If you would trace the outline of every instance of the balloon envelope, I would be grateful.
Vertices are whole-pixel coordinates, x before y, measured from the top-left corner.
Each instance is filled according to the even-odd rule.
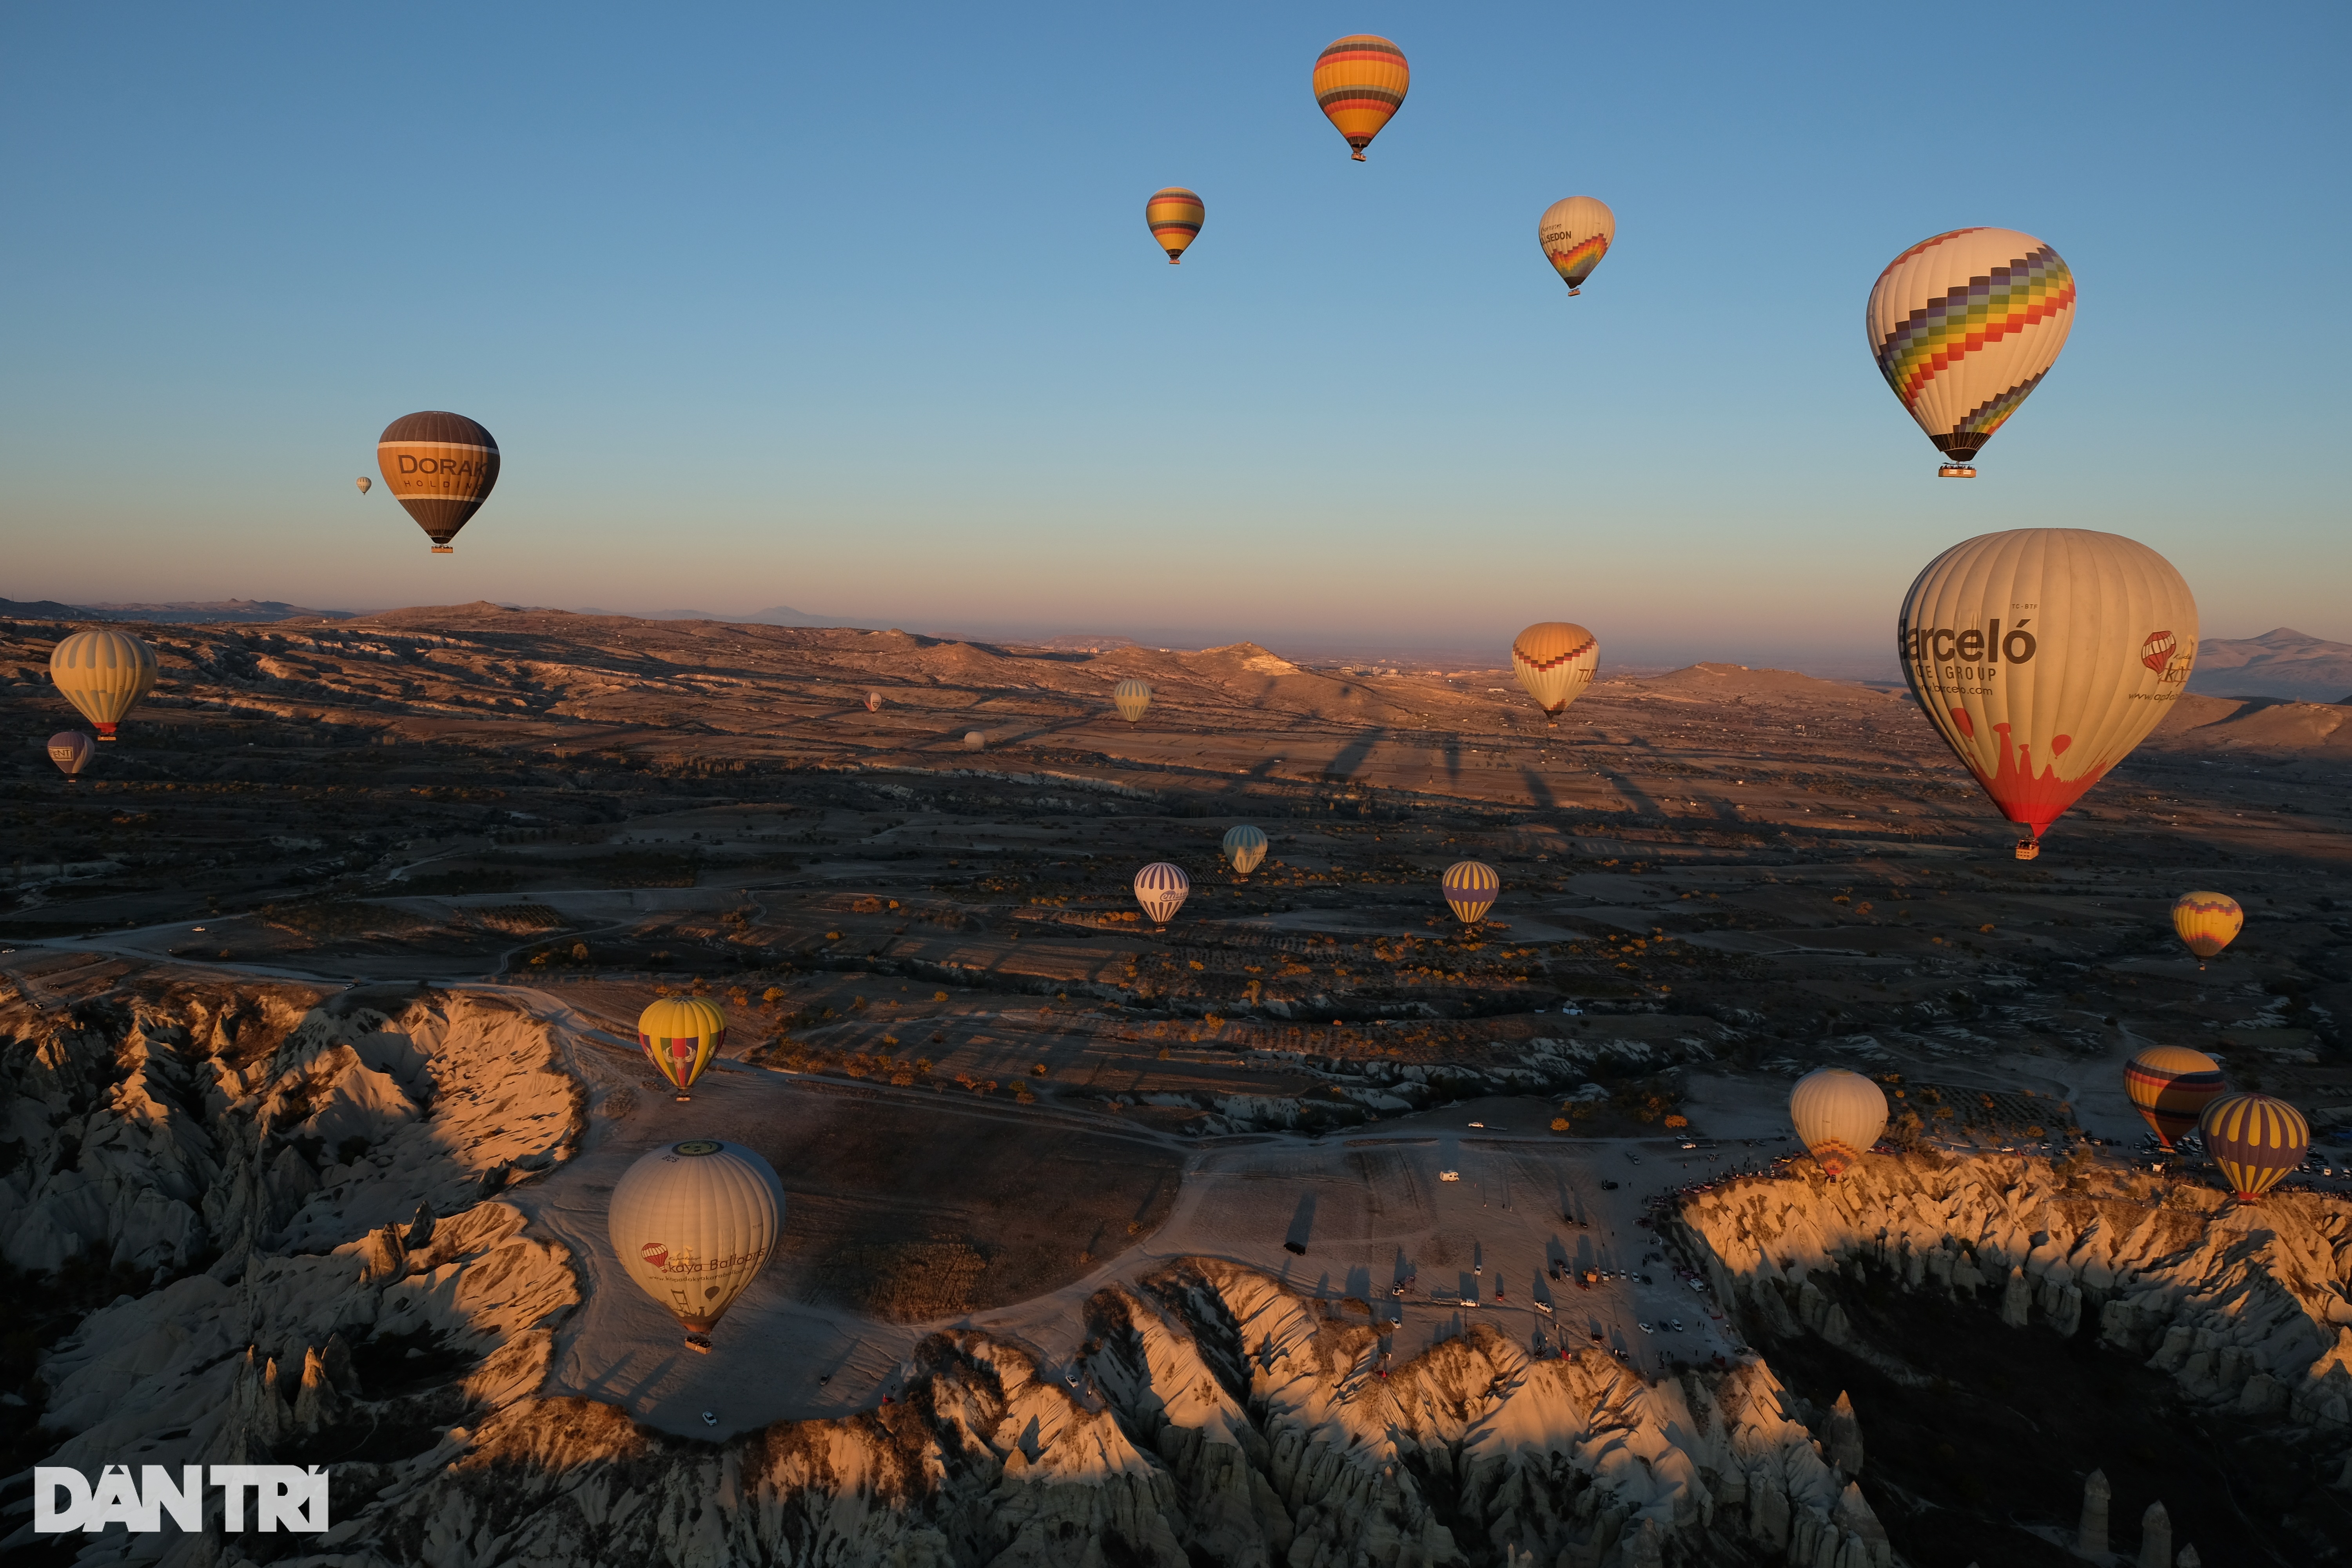
[[[1139,904],[1154,922],[1163,924],[1178,912],[1189,894],[1189,878],[1181,867],[1170,862],[1158,862],[1144,866],[1134,878],[1133,889]]]
[[[1790,1114],[1798,1136],[1827,1173],[1834,1178],[1853,1167],[1883,1134],[1888,1116],[1888,1103],[1880,1086],[1860,1074],[1840,1068],[1822,1068],[1802,1077],[1790,1094]]]
[[[1473,858],[1455,863],[1447,868],[1441,879],[1442,889],[1454,913],[1465,924],[1475,924],[1486,916],[1499,895],[1500,879],[1494,868]]]
[[[87,767],[96,753],[96,746],[89,736],[77,730],[53,734],[47,742],[47,755],[67,776],[72,777]]]
[[[2210,891],[2191,891],[2179,898],[2171,909],[2171,921],[2178,936],[2201,960],[2215,956],[2238,935],[2243,924],[2243,910],[2233,899]]]
[[[2225,1180],[2241,1201],[2255,1202],[2300,1164],[2309,1151],[2309,1126],[2302,1113],[2287,1102],[2260,1093],[2239,1093],[2214,1100],[2200,1116],[2200,1130]]]
[[[470,418],[444,411],[426,411],[403,416],[385,427],[377,446],[379,468],[392,494],[432,540],[434,552],[451,552],[450,542],[486,501],[499,475],[500,455],[495,440],[485,427]]]
[[[112,742],[117,725],[157,679],[157,663],[152,648],[136,636],[110,629],[90,629],[71,634],[54,647],[48,665],[53,681],[60,692],[97,728],[100,740]]]
[[[361,494],[365,495],[372,489],[373,481],[369,477],[360,476],[355,480],[356,486]]]
[[[1120,716],[1130,723],[1139,721],[1149,707],[1151,698],[1151,688],[1140,679],[1129,678],[1119,680],[1113,689],[1114,704]]]
[[[869,712],[877,712],[883,704],[884,700],[879,690],[869,690],[865,697],[865,705]]]
[[[2207,1106],[2226,1090],[2225,1081],[2219,1063],[2205,1054],[2182,1047],[2158,1045],[2140,1050],[2126,1065],[2125,1075],[2127,1097],[2154,1131],[2162,1147],[2170,1150],[2178,1139],[2194,1129]]]
[[[2063,347],[2074,313],[2075,286],[2070,270],[2052,248],[2029,235],[2001,228],[1969,228],[1939,234],[1904,251],[1881,273],[1866,305],[1866,329],[1872,351],[1888,385],[1927,436],[1956,464],[1967,464],[2042,381]]]
[[[698,1080],[725,1040],[727,1026],[724,1015],[714,1003],[698,996],[660,997],[643,1010],[638,1025],[638,1041],[650,1062],[681,1094]]]
[[[966,732],[962,739],[962,745],[966,750],[974,751],[983,750],[987,742],[987,737],[985,731],[975,730]]]
[[[1179,263],[1181,254],[1198,235],[1204,220],[1204,205],[1199,195],[1181,187],[1168,187],[1156,192],[1147,201],[1146,221],[1157,243],[1164,249],[1171,265]]]
[[[1578,195],[1556,202],[1542,214],[1538,225],[1538,241],[1546,256],[1573,295],[1580,293],[1581,284],[1598,266],[1613,241],[1613,215],[1606,205],[1594,198]]]
[[[716,1140],[688,1140],[659,1147],[631,1164],[611,1194],[608,1235],[622,1267],[653,1299],[672,1311],[688,1331],[688,1344],[706,1352],[714,1323],[763,1268],[780,1238],[785,1195],[775,1171],[755,1151]]]
[[[1220,846],[1237,874],[1246,876],[1262,863],[1267,852],[1268,839],[1262,830],[1248,825],[1239,825],[1228,830]]]
[[[2008,819],[2040,833],[2147,737],[2185,689],[2199,640],[2196,604],[2177,571],[2154,550],[2118,535],[2077,529],[2023,529],[1979,536],[1947,550],[1924,569],[1906,595],[1898,619],[1898,654],[1913,694],[1929,719]]]
[[[1557,715],[1590,686],[1597,668],[1597,638],[1587,629],[1572,623],[1549,622],[1528,626],[1515,638],[1511,651],[1513,668],[1520,683],[1548,715]]]
[[[1350,145],[1354,161],[1364,161],[1364,150],[1402,105],[1409,87],[1410,68],[1399,47],[1384,37],[1358,34],[1338,39],[1325,48],[1318,59],[1311,79],[1318,105]]]

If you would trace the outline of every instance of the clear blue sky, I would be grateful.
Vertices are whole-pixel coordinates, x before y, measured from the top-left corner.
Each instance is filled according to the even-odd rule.
[[[2063,6],[1973,18],[1934,8],[1373,5],[1064,7],[11,6],[0,25],[7,243],[0,248],[0,595],[80,601],[252,596],[351,608],[474,600],[740,613],[783,604],[871,625],[1125,631],[1154,640],[1477,646],[1553,616],[1594,626],[1608,658],[1830,663],[1884,652],[1897,596],[1927,558],[1970,533],[2044,522],[2116,529],[2164,551],[2196,589],[2208,637],[2293,626],[2352,641],[2345,475],[2347,230],[2345,6]],[[1977,223],[2023,228],[2055,246],[2078,275],[2082,306],[2065,356],[1964,484],[1934,479],[1935,454],[1874,373],[1860,321],[1876,272],[1917,238]],[[451,557],[436,557],[383,490],[356,495],[383,424],[419,407],[469,413],[498,435],[504,476]],[[1360,29],[1393,37],[1413,64],[1410,100],[1359,165],[1311,101],[1308,71],[1325,41]],[[1618,245],[1572,301],[1538,253],[1537,214],[1575,192],[1612,205]],[[1168,183],[1203,193],[1208,226],[1181,268],[1165,266],[1142,224],[1143,197]]]

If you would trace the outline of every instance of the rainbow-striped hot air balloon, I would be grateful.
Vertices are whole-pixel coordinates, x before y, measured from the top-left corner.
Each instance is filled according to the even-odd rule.
[[[1452,865],[1443,875],[1441,884],[1445,898],[1454,915],[1465,924],[1475,926],[1485,918],[1499,895],[1500,879],[1494,868],[1470,858]]]
[[[1942,233],[1909,247],[1885,268],[1871,292],[1866,309],[1868,342],[1887,384],[1927,436],[1947,456],[1940,477],[1974,478],[1973,458],[2038,385],[2063,348],[2074,318],[2076,292],[2070,268],[2047,244],[2018,231],[1980,226]]]
[[[1179,264],[1182,253],[1198,236],[1204,219],[1204,202],[1196,193],[1183,187],[1167,187],[1154,193],[1147,201],[1147,223],[1157,243],[1165,250],[1171,266]]]
[[[2204,1110],[2227,1089],[2219,1062],[2205,1054],[2187,1047],[2159,1045],[2142,1049],[2126,1065],[2126,1089],[2130,1100],[2151,1127],[2163,1148],[2170,1151],[2178,1139],[2195,1129]]]
[[[2171,921],[2178,936],[2202,962],[2219,954],[2242,931],[2244,916],[2240,904],[2225,895],[2209,891],[2193,891],[2181,896],[2171,908]]]
[[[96,727],[100,741],[114,742],[116,727],[157,679],[158,667],[153,650],[138,637],[110,629],[89,629],[72,634],[55,645],[49,661],[51,678],[59,691]]]
[[[1165,861],[1147,865],[1137,873],[1133,885],[1134,894],[1147,915],[1157,924],[1164,924],[1175,916],[1189,894],[1189,878],[1180,866]]]
[[[1543,213],[1538,223],[1539,245],[1573,297],[1580,293],[1580,286],[1601,262],[1613,240],[1613,214],[1606,205],[1594,198],[1577,195],[1555,203]]]
[[[1353,161],[1365,161],[1364,150],[1401,107],[1409,87],[1410,69],[1402,51],[1390,39],[1370,35],[1353,35],[1338,39],[1321,51],[1311,79],[1318,106],[1351,146]]]
[[[1262,830],[1248,825],[1239,825],[1228,830],[1222,841],[1221,847],[1237,875],[1245,877],[1263,862],[1268,848],[1268,839]]]
[[[2246,1092],[2219,1098],[2206,1108],[2199,1124],[2208,1150],[2241,1202],[2256,1202],[2301,1163],[2310,1149],[2309,1124],[2302,1113],[2287,1102],[2263,1094]]]
[[[1884,1090],[1869,1079],[1843,1068],[1821,1068],[1801,1079],[1790,1093],[1790,1110],[1794,1130],[1826,1173],[1834,1179],[1857,1163],[1883,1134],[1889,1113]]]
[[[1555,717],[1589,688],[1598,667],[1597,637],[1586,628],[1573,623],[1548,622],[1528,626],[1515,638],[1511,650],[1512,667],[1520,683],[1549,717]]]
[[[1112,696],[1115,708],[1121,717],[1131,724],[1139,721],[1149,708],[1152,694],[1150,685],[1139,679],[1129,678],[1119,680],[1114,687]]]
[[[676,1088],[677,1101],[690,1100],[688,1091],[724,1044],[727,1029],[725,1016],[716,1005],[698,996],[659,997],[641,1013],[638,1027],[639,1045],[651,1063]]]

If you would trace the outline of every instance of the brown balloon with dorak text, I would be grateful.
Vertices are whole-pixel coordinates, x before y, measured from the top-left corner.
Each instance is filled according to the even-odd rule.
[[[452,553],[452,539],[482,507],[498,479],[501,465],[499,446],[486,427],[467,416],[444,411],[425,411],[399,417],[384,429],[377,447],[379,468],[391,493],[431,539],[433,553]]]

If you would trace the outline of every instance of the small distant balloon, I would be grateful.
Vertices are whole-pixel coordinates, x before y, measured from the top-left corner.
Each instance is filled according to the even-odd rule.
[[[877,690],[869,690],[865,697],[865,705],[869,712],[877,712],[883,705],[883,695]]]
[[[1613,215],[1607,205],[1594,198],[1578,195],[1554,203],[1538,219],[1538,238],[1545,256],[1569,288],[1571,297],[1580,294],[1580,286],[1597,267],[1613,242]]]
[[[1150,685],[1139,679],[1129,678],[1119,680],[1113,689],[1113,702],[1119,715],[1131,724],[1139,721],[1149,708],[1152,694]]]
[[[2217,892],[2191,891],[2179,898],[2171,909],[2171,921],[2178,936],[2202,962],[2217,955],[2233,941],[2243,926],[2243,911],[2236,900]]]
[[[724,1014],[714,1003],[698,996],[660,997],[643,1010],[638,1025],[638,1041],[648,1060],[677,1090],[676,1099],[683,1103],[692,1098],[686,1092],[699,1077],[726,1040],[727,1026]]]
[[[1133,886],[1135,895],[1145,912],[1155,923],[1163,924],[1175,916],[1189,894],[1189,878],[1181,868],[1171,862],[1158,862],[1145,866],[1137,873]]]
[[[1204,205],[1199,195],[1181,187],[1168,187],[1156,192],[1147,201],[1147,223],[1157,243],[1165,250],[1171,265],[1179,264],[1182,253],[1199,234],[1204,219]]]
[[[1246,876],[1263,862],[1267,852],[1268,839],[1263,831],[1253,826],[1238,824],[1223,836],[1221,847],[1237,874]]]
[[[157,662],[152,649],[139,637],[111,629],[91,629],[74,633],[55,645],[49,662],[51,679],[60,692],[95,726],[101,741],[112,742],[118,726],[157,679]]]
[[[96,746],[89,736],[80,731],[62,731],[51,736],[46,744],[49,760],[69,779],[84,770],[96,754]]]
[[[373,479],[366,476],[359,476],[355,481],[359,492],[364,496],[373,489]]]
[[[443,411],[426,411],[403,416],[385,427],[377,446],[379,468],[393,495],[432,540],[432,553],[453,553],[452,539],[479,510],[498,480],[500,466],[499,447],[486,427],[466,416]]]
[[[1410,68],[1401,49],[1388,38],[1369,35],[1354,35],[1337,39],[1321,52],[1313,71],[1312,84],[1318,106],[1351,146],[1353,161],[1365,161],[1364,150],[1401,107],[1409,88]]]
[[[1486,864],[1473,859],[1458,862],[1448,868],[1442,877],[1442,890],[1454,913],[1466,925],[1475,925],[1484,919],[1498,897],[1500,885],[1499,875]]]
[[[983,749],[987,743],[987,737],[985,731],[975,730],[966,732],[962,739],[962,744],[965,749],[971,751],[979,751]]]

